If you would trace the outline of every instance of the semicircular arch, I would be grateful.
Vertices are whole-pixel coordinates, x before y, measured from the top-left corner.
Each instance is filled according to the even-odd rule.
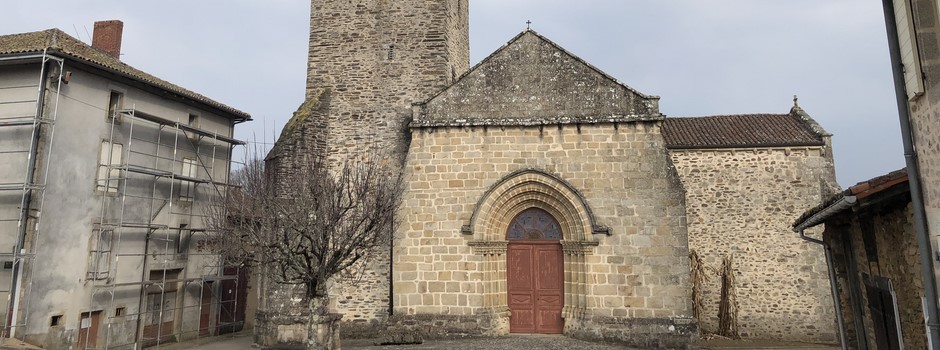
[[[469,225],[464,227],[465,233],[473,234],[475,240],[486,241],[496,241],[505,239],[501,235],[514,217],[528,208],[535,207],[545,210],[555,217],[562,229],[563,240],[576,241],[592,241],[591,235],[597,233],[609,234],[609,229],[597,224],[589,206],[583,195],[567,182],[558,177],[541,170],[528,168],[516,171],[507,175],[488,189],[477,203],[471,216]]]

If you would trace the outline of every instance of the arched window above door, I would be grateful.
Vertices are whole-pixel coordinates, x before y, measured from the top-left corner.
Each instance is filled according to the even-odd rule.
[[[562,236],[561,228],[557,220],[549,213],[542,209],[533,207],[525,210],[520,213],[511,221],[507,234],[507,240],[511,241],[522,240],[561,240]]]

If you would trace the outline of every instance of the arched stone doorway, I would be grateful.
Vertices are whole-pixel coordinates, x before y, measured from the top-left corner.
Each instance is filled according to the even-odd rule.
[[[508,175],[493,185],[479,200],[468,224],[461,229],[464,234],[474,236],[469,244],[480,258],[480,264],[482,272],[483,307],[477,312],[485,323],[483,326],[487,335],[504,335],[511,332],[509,298],[509,234],[511,222],[525,211],[536,208],[550,215],[559,229],[560,239],[554,241],[555,247],[561,246],[562,258],[561,266],[563,293],[561,314],[564,330],[578,325],[583,317],[588,306],[587,293],[588,284],[586,258],[599,243],[592,238],[593,234],[609,234],[609,229],[596,223],[584,197],[572,186],[560,178],[540,170],[532,169],[521,169]]]
[[[564,276],[562,247],[560,243],[562,232],[557,220],[549,213],[541,209],[533,207],[522,211],[510,223],[506,236],[508,242],[507,263],[508,304],[510,312],[510,333],[529,333],[560,334],[563,330],[564,322],[562,315],[564,304]]]

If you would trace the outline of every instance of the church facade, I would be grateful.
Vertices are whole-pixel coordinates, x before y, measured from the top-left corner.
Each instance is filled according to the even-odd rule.
[[[749,337],[823,341],[835,340],[835,325],[823,253],[803,244],[788,230],[791,220],[836,189],[829,135],[796,104],[788,113],[684,118],[667,117],[659,111],[659,99],[623,84],[532,30],[524,31],[476,66],[469,69],[468,0],[340,1],[313,0],[307,100],[286,127],[267,163],[280,171],[312,154],[336,162],[378,151],[388,152],[404,176],[405,194],[391,248],[368,266],[362,279],[335,283],[333,307],[344,315],[343,335],[373,335],[380,332],[421,330],[426,336],[501,335],[512,333],[563,333],[577,338],[616,341],[633,346],[682,347],[693,342],[700,332],[718,332],[718,306],[724,300],[734,306],[739,334]],[[258,311],[258,335],[262,344],[303,340],[302,305],[292,288],[265,283]],[[724,259],[733,257],[734,283],[728,286],[715,272]],[[696,264],[709,278],[693,279],[692,250],[702,257]]]

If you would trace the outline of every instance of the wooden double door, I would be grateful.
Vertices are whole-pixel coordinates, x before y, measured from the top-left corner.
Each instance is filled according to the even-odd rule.
[[[529,333],[558,334],[563,332],[564,323],[561,314],[564,304],[563,254],[559,240],[561,235],[557,221],[546,212],[536,208],[531,208],[518,215],[511,224],[507,237],[510,241],[507,254],[508,302],[511,314],[510,319],[510,333]]]

